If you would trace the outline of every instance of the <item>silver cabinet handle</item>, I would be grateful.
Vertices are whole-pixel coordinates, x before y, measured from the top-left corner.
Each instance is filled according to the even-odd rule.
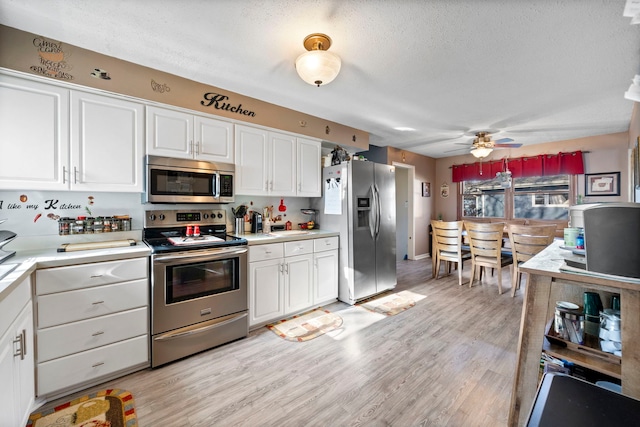
[[[198,140],[195,144],[195,149],[194,149],[196,157],[200,153],[199,148],[200,143]]]
[[[67,166],[63,166],[62,176],[63,180],[63,184],[67,182],[66,179],[67,172],[66,167]]]
[[[91,275],[90,278],[99,278],[103,276],[102,274],[98,275]]]
[[[91,335],[95,337],[96,336],[98,336],[104,334],[104,332],[103,331],[99,331],[94,333]]]
[[[103,363],[105,362],[99,362],[97,363],[93,365],[92,364],[92,368],[94,368],[98,367],[105,364]]]
[[[73,176],[74,182],[72,183],[77,184],[78,182],[78,170],[76,166],[74,166],[74,175],[73,173],[74,177]]]
[[[17,336],[16,336],[13,342],[14,346],[16,343],[18,346],[14,351],[13,356],[15,357],[19,357],[24,360],[23,349],[22,345],[23,343],[23,335],[21,334]]]
[[[94,305],[103,304],[104,302],[102,299],[101,301],[97,301],[92,303],[92,305]]]

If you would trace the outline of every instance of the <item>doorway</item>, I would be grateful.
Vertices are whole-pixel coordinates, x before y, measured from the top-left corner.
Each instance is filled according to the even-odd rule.
[[[394,162],[392,163],[396,168],[395,176],[396,180],[396,256],[397,260],[407,259],[411,260],[415,260],[414,222],[413,205],[414,191],[415,169],[414,165],[409,165],[402,163]]]

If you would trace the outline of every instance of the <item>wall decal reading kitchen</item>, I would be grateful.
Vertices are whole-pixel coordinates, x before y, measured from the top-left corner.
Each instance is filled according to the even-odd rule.
[[[225,95],[209,92],[204,94],[204,100],[201,101],[201,105],[208,107],[213,106],[215,109],[220,110],[227,111],[250,117],[254,117],[256,116],[255,112],[248,110],[242,109],[242,104],[237,104],[239,105],[235,106],[225,101],[229,100],[229,97]]]

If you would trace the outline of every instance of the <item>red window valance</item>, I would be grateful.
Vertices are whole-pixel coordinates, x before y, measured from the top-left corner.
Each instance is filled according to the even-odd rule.
[[[508,168],[511,172],[513,178],[539,176],[549,176],[565,174],[575,175],[580,174],[584,174],[584,168],[583,155],[582,150],[568,153],[546,154],[527,157],[508,159],[494,160],[486,162],[478,162],[470,164],[454,165],[452,168],[452,182],[458,182],[472,180],[476,180],[491,179],[495,177],[497,172],[501,172]]]

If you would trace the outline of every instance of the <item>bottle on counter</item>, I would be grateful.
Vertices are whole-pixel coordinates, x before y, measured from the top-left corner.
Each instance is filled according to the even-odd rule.
[[[271,231],[271,222],[269,218],[268,217],[264,219],[263,224],[263,233],[270,233]]]
[[[576,249],[584,249],[585,247],[584,237],[584,233],[583,229],[580,229],[578,236],[576,238]]]

